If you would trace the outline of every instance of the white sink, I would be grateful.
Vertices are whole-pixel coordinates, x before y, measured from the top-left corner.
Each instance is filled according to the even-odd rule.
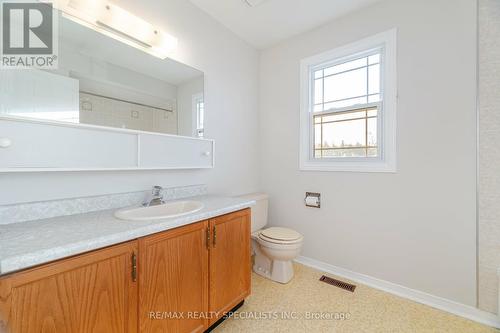
[[[174,201],[159,205],[146,207],[130,208],[119,210],[114,213],[114,217],[124,220],[142,221],[149,220],[155,220],[176,217],[193,213],[202,209],[204,205],[198,201],[191,201],[188,200],[184,201]]]

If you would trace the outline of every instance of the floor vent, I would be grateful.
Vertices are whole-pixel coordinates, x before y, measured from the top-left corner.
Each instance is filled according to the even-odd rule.
[[[326,283],[337,287],[348,291],[353,292],[355,291],[356,285],[354,285],[338,280],[323,275],[319,280]]]

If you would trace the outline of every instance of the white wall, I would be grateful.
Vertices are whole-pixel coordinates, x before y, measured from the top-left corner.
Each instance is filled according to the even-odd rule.
[[[480,145],[479,158],[479,252],[478,279],[479,307],[484,310],[496,313],[498,308],[498,283],[497,270],[500,266],[500,174],[499,170],[500,160],[500,152],[498,142],[500,142],[500,66],[500,2],[496,0],[480,0],[479,15],[479,101],[480,105],[479,140]]]
[[[270,193],[270,224],[294,228],[305,235],[303,255],[334,265],[473,306],[476,302],[475,129],[476,6],[474,0],[388,0],[349,15],[310,32],[300,35],[261,53],[260,94],[262,183],[264,190]],[[378,174],[299,171],[299,63],[302,59],[394,27],[398,27],[398,172],[394,174]],[[303,200],[306,191],[322,192],[322,208],[318,209],[304,207]]]
[[[117,4],[167,31],[179,39],[179,46],[172,58],[204,71],[206,76],[206,137],[216,139],[216,166],[213,170],[197,171],[179,171],[99,172],[18,174],[0,174],[0,205],[21,202],[47,200],[60,198],[144,190],[155,184],[170,186],[206,183],[212,193],[237,194],[256,190],[258,181],[258,150],[255,144],[258,140],[258,53],[217,22],[185,0],[153,1],[120,0]]]

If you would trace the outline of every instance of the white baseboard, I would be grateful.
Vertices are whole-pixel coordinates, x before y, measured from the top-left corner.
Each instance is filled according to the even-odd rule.
[[[484,311],[474,307],[466,305],[406,287],[393,283],[355,272],[306,257],[300,256],[295,261],[299,263],[349,280],[405,298],[462,317],[472,320],[476,322],[497,328],[500,328],[500,317],[492,313]]]

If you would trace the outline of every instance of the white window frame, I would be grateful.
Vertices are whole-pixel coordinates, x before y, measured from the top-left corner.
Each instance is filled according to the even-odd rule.
[[[396,119],[397,97],[397,29],[392,29],[324,53],[301,60],[300,129],[300,170],[309,171],[335,171],[358,172],[396,172]],[[355,59],[377,49],[381,49],[381,90],[382,102],[378,103],[360,104],[359,107],[371,106],[375,105],[379,106],[378,115],[378,141],[379,157],[367,157],[345,158],[346,157],[315,159],[313,154],[314,134],[312,121],[313,95],[313,79],[314,71],[321,67],[330,66]],[[344,109],[353,109],[359,106],[352,106]],[[335,109],[336,112],[343,109]]]

